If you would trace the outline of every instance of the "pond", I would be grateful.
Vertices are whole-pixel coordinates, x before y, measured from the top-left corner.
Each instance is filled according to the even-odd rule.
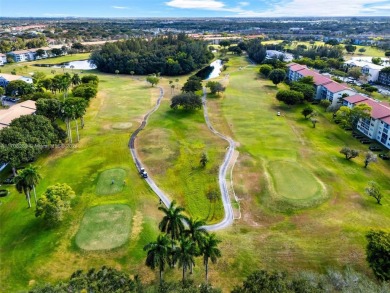
[[[65,68],[69,68],[83,70],[89,70],[96,69],[96,66],[90,63],[89,60],[80,60],[76,61],[66,62],[64,63],[51,65],[47,64],[40,64],[37,66],[47,67],[58,68],[62,68],[62,66],[65,66]]]
[[[217,77],[221,74],[221,70],[223,66],[222,61],[219,59],[216,60],[209,65],[212,67],[213,67],[213,71],[211,72],[206,80],[211,79]]]

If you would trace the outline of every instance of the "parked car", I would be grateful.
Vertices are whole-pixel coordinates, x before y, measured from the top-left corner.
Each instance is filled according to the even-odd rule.
[[[390,155],[386,154],[380,154],[378,155],[381,159],[386,160],[390,160]]]
[[[3,181],[3,184],[13,184],[14,183],[13,179],[14,181],[14,176],[12,175],[10,176]]]
[[[368,148],[372,151],[382,151],[382,148],[378,146],[374,145],[375,146],[371,146]]]
[[[370,144],[371,142],[371,140],[363,139],[359,141],[363,144]]]
[[[142,175],[143,178],[148,178],[148,176],[147,172],[144,172]]]

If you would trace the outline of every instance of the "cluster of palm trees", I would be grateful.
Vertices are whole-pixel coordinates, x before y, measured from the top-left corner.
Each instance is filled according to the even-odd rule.
[[[209,261],[216,263],[217,259],[221,256],[221,252],[218,248],[218,245],[221,241],[217,239],[215,234],[211,234],[204,228],[205,222],[201,220],[196,220],[189,218],[182,214],[184,208],[180,207],[173,201],[169,207],[158,207],[165,214],[159,225],[159,229],[163,233],[158,236],[157,240],[146,245],[143,250],[147,251],[146,265],[153,269],[159,269],[160,285],[163,280],[163,273],[168,265],[171,269],[177,264],[182,270],[182,278],[184,283],[186,278],[186,274],[189,270],[191,274],[195,265],[195,258],[202,256],[205,269],[205,273],[206,285],[208,282],[208,269]]]
[[[19,172],[14,178],[15,187],[19,193],[24,193],[26,197],[26,199],[28,203],[28,207],[31,208],[31,205],[30,192],[33,191],[34,195],[35,204],[37,204],[37,199],[36,194],[35,187],[39,182],[41,178],[40,174],[39,174],[36,166],[34,166],[30,165],[24,169]]]
[[[57,91],[59,92],[63,92],[64,98],[66,98],[68,93],[68,90],[71,85],[75,86],[81,84],[81,80],[80,76],[76,73],[72,76],[68,73],[63,73],[65,74],[56,75],[52,78],[47,78],[40,80],[37,85],[39,89],[43,87],[51,91],[54,95]],[[55,70],[51,71],[54,75],[55,71]]]

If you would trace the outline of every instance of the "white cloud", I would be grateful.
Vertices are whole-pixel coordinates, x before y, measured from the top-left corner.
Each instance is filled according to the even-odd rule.
[[[222,2],[213,0],[207,1],[209,0],[170,0],[172,1],[166,2],[166,5],[177,8],[193,8],[202,9],[219,10],[221,9],[226,5]]]
[[[387,15],[390,8],[390,1],[376,0],[258,0],[262,3],[267,3],[267,8],[256,11],[244,9],[252,3],[245,1],[238,2],[236,7],[228,7],[224,2],[217,0],[171,0],[165,3],[167,6],[185,9],[201,9],[234,13],[240,17],[255,17],[304,16],[346,16],[369,15]]]
[[[350,0],[346,1],[334,0],[293,0],[286,3],[286,1],[281,1],[278,3],[274,3],[272,8],[257,14],[259,16],[344,16],[365,15],[366,12],[370,11],[370,14],[380,15],[383,8],[378,8],[381,6],[387,7],[388,5],[379,5],[375,8],[375,3],[380,4],[384,4],[383,0],[380,1],[376,0]],[[368,4],[371,7],[367,7]]]
[[[128,7],[120,6],[112,6],[112,8],[117,9],[130,9]]]

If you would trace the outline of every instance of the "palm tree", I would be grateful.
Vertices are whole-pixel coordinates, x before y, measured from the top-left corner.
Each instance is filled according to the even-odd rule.
[[[77,73],[73,74],[73,75],[71,79],[72,84],[75,86],[81,83],[81,80],[78,74]]]
[[[218,248],[218,243],[222,242],[221,241],[217,239],[215,234],[212,234],[207,236],[202,244],[201,250],[201,254],[203,254],[203,262],[205,266],[205,267],[206,284],[208,284],[208,265],[209,259],[213,262],[211,263],[216,263],[217,259],[217,258],[221,257],[221,252]]]
[[[187,218],[180,212],[184,211],[184,208],[180,207],[175,207],[176,201],[172,201],[171,206],[170,204],[169,208],[162,206],[157,209],[161,210],[165,214],[159,225],[160,232],[161,231],[171,235],[171,240],[175,240],[179,239],[181,235],[184,230],[184,225],[183,221]]]
[[[74,109],[74,114],[75,116],[73,117],[76,123],[77,142],[79,142],[80,138],[79,136],[78,121],[79,117],[82,122],[82,127],[83,125],[83,116],[85,115],[87,106],[88,106],[88,102],[85,99],[81,98],[72,98]]]
[[[204,228],[205,222],[206,221],[190,218],[186,218],[187,228],[184,232],[186,236],[187,237],[191,239],[196,245],[198,254],[196,255],[198,256],[201,254],[199,253],[205,239],[208,235],[208,231]],[[193,272],[193,267],[191,264],[190,269],[190,274],[194,273]]]
[[[195,263],[194,259],[197,253],[196,249],[196,245],[194,241],[193,240],[189,238],[181,237],[179,243],[179,245],[173,254],[173,258],[174,262],[178,261],[179,265],[179,267],[182,267],[182,278],[184,284],[187,269],[190,268],[195,265]]]
[[[39,174],[36,166],[34,166],[30,165],[29,167],[25,168],[22,172],[25,180],[28,185],[33,188],[34,194],[35,204],[37,204],[37,200],[35,187],[39,182],[41,178],[40,174]]]
[[[152,242],[148,244],[144,247],[144,251],[148,251],[146,260],[145,264],[154,270],[157,266],[159,270],[160,284],[161,284],[163,280],[163,276],[162,274],[165,268],[165,267],[169,260],[170,250],[169,245],[170,241],[165,233],[164,235],[159,235],[156,242]]]
[[[19,193],[23,193],[26,195],[26,199],[28,203],[28,207],[31,208],[30,192],[32,188],[32,186],[26,181],[26,177],[23,170],[20,174],[14,177],[14,181],[15,185],[16,188]]]

